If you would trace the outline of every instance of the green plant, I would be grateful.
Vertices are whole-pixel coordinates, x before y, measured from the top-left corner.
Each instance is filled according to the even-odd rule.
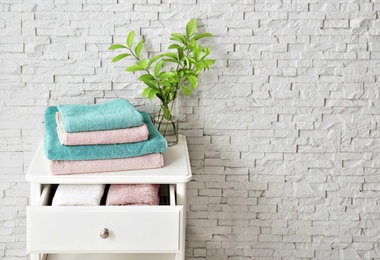
[[[125,69],[128,72],[141,72],[141,76],[138,79],[146,85],[146,86],[141,96],[146,97],[151,101],[156,96],[161,102],[161,109],[159,113],[159,118],[161,116],[169,122],[173,121],[171,110],[173,100],[177,98],[179,90],[182,90],[184,95],[189,95],[198,86],[198,76],[200,72],[210,68],[215,61],[207,58],[210,53],[210,47],[203,47],[198,44],[198,40],[206,37],[210,37],[213,35],[207,32],[203,33],[197,33],[197,23],[195,17],[186,24],[186,34],[176,33],[171,33],[171,40],[175,42],[167,48],[174,51],[169,51],[156,55],[149,59],[141,57],[141,51],[144,44],[144,40],[140,40],[135,46],[133,43],[135,34],[132,30],[128,35],[126,41],[126,45],[120,44],[115,44],[109,47],[109,50],[123,49],[127,52],[119,54],[112,59],[112,62],[116,62],[130,56],[135,59],[135,63]],[[160,129],[160,121],[158,127]]]

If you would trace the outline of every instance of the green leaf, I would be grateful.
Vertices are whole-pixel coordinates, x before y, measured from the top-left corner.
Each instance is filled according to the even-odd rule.
[[[189,39],[195,32],[197,28],[197,25],[196,20],[197,19],[193,18],[187,23],[186,30],[186,34]]]
[[[127,38],[126,42],[128,47],[131,48],[132,48],[133,41],[134,37],[134,33],[135,33],[133,29],[128,35]]]
[[[153,89],[157,89],[157,82],[155,81],[151,81],[147,80],[143,82],[148,86]]]
[[[169,53],[165,53],[162,55],[168,57],[178,60],[178,58],[176,54],[168,52]]]
[[[148,94],[148,98],[151,102],[155,96],[158,92],[158,90],[156,89],[151,89]]]
[[[179,60],[182,60],[184,56],[184,54],[183,49],[177,49],[178,55]]]
[[[184,54],[183,53],[183,47],[182,47],[177,44],[173,44],[169,46],[168,49],[177,49],[178,57],[180,61],[182,59]]]
[[[164,56],[161,54],[159,55],[157,55],[151,58],[148,63],[147,66],[150,67],[151,65],[152,64],[157,60],[161,58],[162,57]]]
[[[204,63],[205,62],[202,61],[198,62],[195,66],[196,70],[195,71],[195,75],[198,75],[205,67]]]
[[[160,80],[160,85],[171,88],[171,86],[172,86],[170,82],[166,80]]]
[[[210,66],[215,63],[215,60],[210,59],[206,59],[202,61],[204,62],[206,68],[209,69],[210,69]]]
[[[177,44],[172,44],[167,48],[170,49],[182,49],[184,48],[179,45]]]
[[[176,73],[173,77],[169,77],[168,80],[174,87],[175,84],[176,86],[179,80],[178,79],[178,78],[177,74]]]
[[[170,92],[169,95],[169,101],[171,102],[174,98],[175,96],[173,92]]]
[[[143,60],[139,62],[134,65],[130,66],[131,67],[126,68],[126,71],[131,72],[139,71],[147,69],[146,68],[147,63],[146,59],[143,59]]]
[[[202,56],[201,60],[202,60],[210,54],[210,47],[208,47],[204,49],[204,53],[206,53]]]
[[[138,79],[141,81],[148,80],[154,81],[156,79],[150,74],[145,74],[141,75]]]
[[[196,41],[193,39],[192,39],[188,42],[187,47],[187,49],[191,49],[189,50],[193,49],[196,44]]]
[[[141,76],[137,79],[143,82],[148,86],[155,89],[157,88],[156,81],[156,80],[152,75],[148,74],[145,74]]]
[[[147,97],[149,93],[151,90],[151,88],[150,87],[146,87],[143,92],[142,95],[143,97]]]
[[[137,45],[135,49],[135,53],[137,57],[140,57],[141,50],[143,46],[144,42],[144,40],[141,40]]]
[[[189,96],[191,93],[191,89],[187,86],[182,86],[182,88],[184,95]]]
[[[144,70],[147,66],[147,61],[144,57],[144,59],[137,63],[135,64],[139,64],[137,65],[141,66]]]
[[[173,36],[169,39],[174,40],[175,40],[180,42],[184,44],[185,44],[186,40],[184,36],[185,35],[183,35],[179,33],[171,33],[171,36]]]
[[[193,52],[194,58],[197,62],[198,61],[200,57],[200,49],[198,45],[195,45],[194,48]]]
[[[165,101],[165,100],[161,94],[159,93],[161,92],[157,92],[156,95],[161,101],[163,104]]]
[[[164,62],[162,59],[161,61],[160,61],[155,65],[154,70],[154,76],[158,77],[157,76],[158,74],[161,69]]]
[[[164,117],[166,120],[170,120],[171,119],[171,115],[170,111],[167,107],[163,106],[162,109],[163,107]]]
[[[200,38],[211,37],[214,36],[210,33],[203,33],[195,35],[192,39],[197,40],[202,39]]]
[[[131,55],[132,54],[128,54],[124,53],[125,54],[120,54],[116,56],[112,59],[112,62],[115,62],[120,60]]]
[[[111,45],[108,49],[109,50],[113,50],[123,48],[128,48],[126,46],[119,44],[113,44],[115,45]]]
[[[158,78],[163,79],[165,79],[173,77],[176,75],[174,72],[168,71],[167,72],[163,72],[158,74]]]
[[[189,67],[190,69],[191,64],[188,57],[186,55],[184,58],[185,66]]]
[[[171,39],[169,40],[176,41],[177,41],[184,44],[184,42],[182,42],[182,40],[180,38],[173,36],[169,38]]]
[[[197,62],[194,58],[188,57],[188,59],[190,63],[190,66],[192,64],[196,64]]]
[[[197,77],[192,75],[188,75],[187,78],[189,82],[193,89],[195,89],[197,87],[198,81]]]
[[[140,66],[136,64],[134,65],[133,65],[129,67],[126,68],[125,71],[130,72],[134,72],[143,70],[145,69]]]
[[[215,63],[215,60],[207,59],[203,60],[202,60],[198,62],[195,66],[196,68],[195,75],[198,75],[199,73],[200,72],[204,69],[210,69],[210,66]]]

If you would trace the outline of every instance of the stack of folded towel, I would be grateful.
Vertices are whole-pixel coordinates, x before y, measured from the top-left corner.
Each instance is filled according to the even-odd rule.
[[[45,130],[44,139],[45,154],[49,160],[51,172],[56,174],[94,173],[101,172],[158,168],[164,166],[163,153],[167,147],[167,142],[153,125],[147,113],[137,111],[127,100],[119,98],[96,105],[68,105],[50,106],[45,110],[44,123]]]

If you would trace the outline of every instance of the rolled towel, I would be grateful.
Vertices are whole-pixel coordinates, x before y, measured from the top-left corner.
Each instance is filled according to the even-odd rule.
[[[62,145],[82,145],[105,144],[111,144],[126,143],[139,142],[144,141],[148,139],[149,133],[148,129],[145,123],[140,126],[128,128],[111,130],[104,130],[83,132],[67,133],[64,129],[63,123],[59,112],[56,113],[57,132],[59,140]]]
[[[140,112],[149,131],[149,136],[147,140],[142,142],[117,144],[88,145],[68,146],[62,145],[59,140],[57,132],[57,126],[55,117],[58,110],[54,105],[46,108],[45,112],[44,123],[45,130],[44,139],[44,148],[46,156],[49,160],[69,160],[73,161],[78,160],[99,160],[106,159],[127,158],[139,156],[151,153],[163,153],[167,148],[167,143],[165,139],[153,125],[148,114],[144,112]]]
[[[52,206],[95,206],[99,205],[105,189],[106,185],[102,184],[59,184],[52,201]]]
[[[66,132],[81,132],[127,128],[138,126],[143,123],[143,119],[140,113],[126,99],[119,98],[99,104],[76,104],[58,105],[57,107],[62,116],[64,128]]]
[[[112,206],[123,205],[159,205],[159,197],[158,193],[160,185],[158,184],[111,184],[107,194],[106,205]]]
[[[92,173],[119,171],[135,170],[148,169],[159,168],[164,166],[164,161],[163,154],[159,153],[153,153],[136,157],[116,159],[95,160],[87,161],[54,161],[56,160],[49,161],[50,171],[55,175],[71,174]]]

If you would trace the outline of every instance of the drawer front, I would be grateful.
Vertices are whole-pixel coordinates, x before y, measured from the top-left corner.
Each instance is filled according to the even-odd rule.
[[[179,251],[179,243],[181,219],[183,206],[109,206],[87,207],[61,207],[41,206],[39,207],[27,207],[27,252],[32,253],[91,252],[173,252]],[[109,234],[107,238],[101,238],[100,234],[103,229],[107,229]]]

